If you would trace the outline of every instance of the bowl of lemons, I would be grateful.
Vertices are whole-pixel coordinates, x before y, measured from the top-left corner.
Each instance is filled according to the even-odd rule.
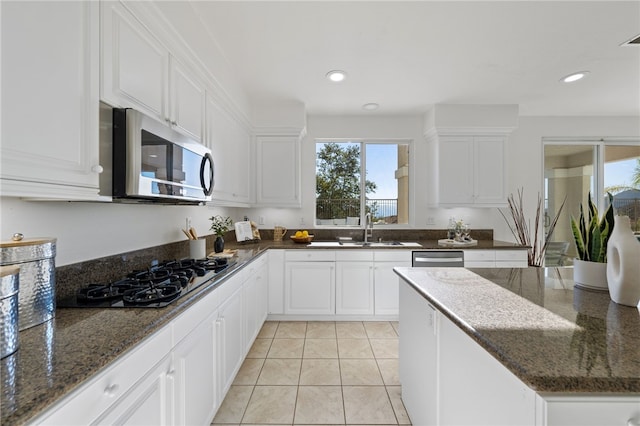
[[[295,234],[290,236],[290,237],[295,243],[299,243],[304,244],[309,243],[313,240],[314,236],[315,235],[310,235],[307,230],[299,230],[295,232]]]

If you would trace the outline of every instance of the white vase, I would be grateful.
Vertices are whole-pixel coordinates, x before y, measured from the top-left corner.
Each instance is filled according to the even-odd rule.
[[[585,261],[577,259],[574,259],[574,263],[573,267],[574,271],[573,278],[575,284],[579,287],[595,290],[606,291],[608,290],[607,279],[607,263]]]
[[[610,295],[611,299],[615,302],[623,305],[637,307],[640,300],[640,242],[636,239],[630,226],[630,220],[628,216],[615,216],[615,223],[613,231],[610,236],[607,247],[607,277]]]

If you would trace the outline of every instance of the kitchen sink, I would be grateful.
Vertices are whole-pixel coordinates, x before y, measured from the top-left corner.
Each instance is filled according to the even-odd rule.
[[[354,241],[315,241],[310,243],[307,247],[328,247],[337,248],[380,247],[422,247],[419,243],[413,242],[404,242],[392,241],[374,242]]]

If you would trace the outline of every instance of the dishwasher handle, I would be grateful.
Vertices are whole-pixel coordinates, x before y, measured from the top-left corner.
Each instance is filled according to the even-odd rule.
[[[430,251],[414,251],[412,254],[412,267],[464,267],[464,252],[459,250],[434,250]]]

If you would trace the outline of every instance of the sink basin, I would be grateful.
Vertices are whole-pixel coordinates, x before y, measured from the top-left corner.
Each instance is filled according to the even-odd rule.
[[[308,247],[323,247],[342,248],[375,247],[422,247],[419,243],[411,242],[386,241],[380,242],[369,242],[365,243],[362,241],[314,241],[309,244]]]

